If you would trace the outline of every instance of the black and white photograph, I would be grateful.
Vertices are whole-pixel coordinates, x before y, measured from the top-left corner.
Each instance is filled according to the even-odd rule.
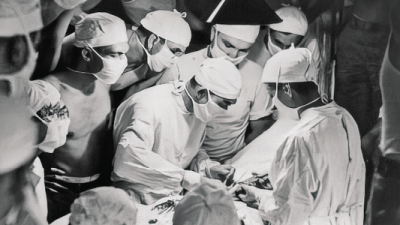
[[[0,225],[400,225],[400,0],[0,0]]]

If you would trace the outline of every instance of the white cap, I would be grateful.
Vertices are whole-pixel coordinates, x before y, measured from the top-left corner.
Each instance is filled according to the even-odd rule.
[[[215,94],[221,97],[229,99],[235,99],[239,96],[242,84],[241,76],[239,71],[233,63],[224,58],[207,58],[203,63],[200,68],[199,72],[196,73],[195,78],[198,83],[209,90]]]
[[[29,162],[37,155],[37,147],[39,140],[39,132],[40,120],[36,123],[33,119],[34,115],[28,108],[24,102],[12,97],[0,96],[0,138],[0,174],[4,174],[22,166]]]
[[[75,200],[71,207],[71,215],[69,221],[73,224],[100,224],[104,225],[125,224],[135,224],[138,209],[127,193],[122,189],[111,187],[98,187],[81,193],[79,198]]]
[[[0,36],[3,37],[12,37],[12,36],[28,34],[34,31],[38,31],[43,28],[43,24],[41,14],[40,4],[40,0],[0,0]]]
[[[264,68],[262,78],[263,83],[288,83],[305,82],[312,81],[318,85],[317,80],[318,71],[313,61],[312,54],[307,48],[290,48],[279,52],[270,58],[267,62]]]
[[[239,225],[240,221],[232,198],[228,193],[220,181],[211,180],[200,185],[191,191],[187,193],[185,197],[177,204],[173,218],[173,225],[188,225],[211,224],[220,224]]]
[[[308,24],[307,19],[304,13],[299,9],[295,7],[291,6],[286,6],[277,10],[276,13],[283,21],[279,23],[269,25],[270,28],[277,31],[290,33],[299,35],[304,36],[306,33],[308,29]]]
[[[164,10],[159,10],[148,13],[145,18],[141,20],[141,25],[148,30],[153,33],[165,39],[183,46],[186,47],[189,45],[191,38],[191,31],[189,26],[187,22],[182,18],[186,16],[186,13],[180,13],[176,11],[173,12]]]
[[[74,45],[78,47],[84,47],[87,43],[94,47],[98,47],[111,45],[128,41],[125,24],[121,19],[108,13],[92,13],[94,14],[89,14],[75,25],[75,41]]]
[[[246,42],[250,43],[254,43],[259,33],[260,27],[259,25],[230,25],[216,24],[215,27],[216,30],[227,35]]]
[[[54,2],[58,4],[61,7],[68,10],[72,9],[81,4],[85,3],[88,0],[54,0]]]

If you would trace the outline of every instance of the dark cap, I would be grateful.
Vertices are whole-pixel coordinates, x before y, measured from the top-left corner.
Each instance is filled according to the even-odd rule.
[[[274,10],[272,10],[265,0],[185,0],[186,7],[193,13],[201,20],[208,23],[215,24],[242,25],[266,25],[280,22],[282,21],[277,15]]]

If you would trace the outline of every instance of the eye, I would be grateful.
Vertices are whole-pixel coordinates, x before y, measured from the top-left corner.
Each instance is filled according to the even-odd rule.
[[[248,49],[240,49],[239,51],[243,53],[246,53],[250,50]]]
[[[235,46],[232,46],[229,42],[225,41],[223,41],[224,45],[228,48],[232,48]]]
[[[182,49],[177,48],[173,48],[171,49],[170,47],[170,50],[174,55],[179,57],[183,55],[184,53],[180,50]]]
[[[114,53],[106,55],[111,58],[119,58],[124,54],[122,53]]]

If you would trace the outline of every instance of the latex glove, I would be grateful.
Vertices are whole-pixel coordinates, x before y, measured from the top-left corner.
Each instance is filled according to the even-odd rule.
[[[236,192],[235,193],[238,198],[244,202],[250,207],[258,209],[260,203],[262,198],[266,196],[268,196],[268,191],[251,186],[243,185],[238,185],[240,186],[236,188]]]
[[[220,181],[225,183],[226,185],[230,185],[233,181],[234,174],[236,169],[229,165],[218,165],[210,168],[210,170],[211,178],[220,180]]]

